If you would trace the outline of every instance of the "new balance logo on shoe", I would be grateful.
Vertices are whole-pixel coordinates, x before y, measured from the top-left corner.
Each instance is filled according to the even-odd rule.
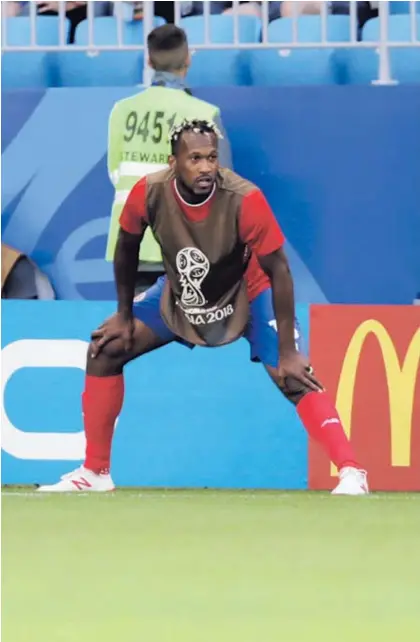
[[[83,477],[80,478],[71,480],[71,483],[79,490],[83,490],[83,488],[90,488],[93,486]]]

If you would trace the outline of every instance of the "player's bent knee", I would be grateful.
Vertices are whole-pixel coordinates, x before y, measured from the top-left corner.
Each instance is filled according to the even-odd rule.
[[[129,360],[127,353],[124,349],[123,341],[118,340],[114,340],[102,347],[98,353],[95,352],[97,347],[94,340],[89,344],[87,357],[88,367],[94,365],[95,370],[97,369],[105,371],[119,369]]]
[[[311,389],[293,377],[286,377],[285,380],[279,377],[276,369],[269,366],[265,366],[270,377],[274,383],[282,393],[286,399],[296,406],[307,393],[312,391]]]
[[[125,351],[123,341],[118,339],[114,339],[104,346],[101,349],[100,353],[103,357],[111,360],[115,360],[119,361],[127,358],[127,352]]]
[[[296,405],[302,400],[304,396],[310,392],[313,392],[313,390],[304,384],[297,380],[292,377],[286,377],[285,381],[278,385],[280,389],[283,394],[292,404]]]

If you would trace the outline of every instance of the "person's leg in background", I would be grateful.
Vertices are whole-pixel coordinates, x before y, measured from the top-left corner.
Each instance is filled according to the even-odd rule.
[[[257,2],[250,1],[248,2],[241,2],[238,8],[238,15],[247,15],[254,16],[260,18],[262,13],[261,7],[261,3]],[[225,15],[231,15],[235,12],[233,6],[231,6],[222,12]],[[212,4],[217,4],[216,2]],[[228,3],[231,5],[233,3]]]
[[[317,15],[321,14],[323,2],[309,1],[308,2],[302,1],[288,1],[286,0],[281,3],[280,9],[281,17],[286,17],[290,18],[297,17],[301,15]]]

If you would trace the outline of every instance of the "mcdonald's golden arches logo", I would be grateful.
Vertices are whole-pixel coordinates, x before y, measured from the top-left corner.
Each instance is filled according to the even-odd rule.
[[[382,354],[388,390],[391,433],[391,465],[395,467],[409,467],[411,462],[411,446],[416,385],[420,370],[420,326],[414,333],[410,342],[404,358],[399,359],[394,343],[388,331],[380,321],[373,319],[367,319],[358,326],[349,343],[343,360],[337,389],[336,404],[347,434],[351,435],[355,383],[365,341],[369,335],[374,335],[379,345]],[[336,468],[332,465],[330,474],[337,475]]]

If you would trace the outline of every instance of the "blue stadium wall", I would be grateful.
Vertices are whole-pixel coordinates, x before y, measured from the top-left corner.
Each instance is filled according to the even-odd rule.
[[[302,302],[393,304],[411,303],[420,287],[420,87],[332,87],[258,88],[245,87],[200,89],[197,94],[220,105],[233,148],[235,169],[264,189],[288,238],[288,251],[297,285],[297,299]],[[107,119],[113,103],[136,89],[85,88],[4,92],[2,122],[2,224],[4,241],[30,254],[51,277],[59,298],[108,300],[114,297],[111,266],[103,261],[112,193],[106,170]]]

